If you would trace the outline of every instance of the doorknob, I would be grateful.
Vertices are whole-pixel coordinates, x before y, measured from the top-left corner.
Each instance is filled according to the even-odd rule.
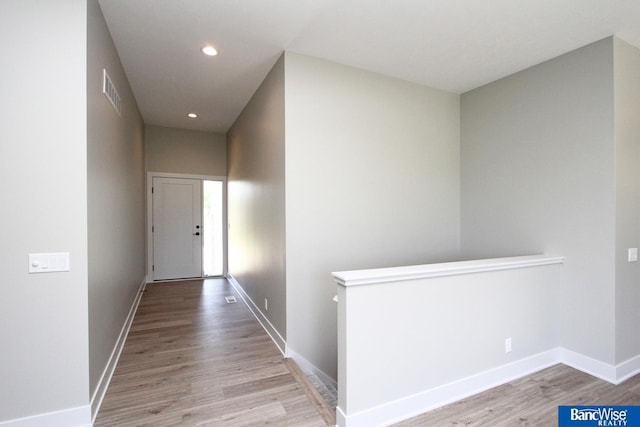
[[[198,236],[201,234],[198,232],[197,232],[192,235]]]

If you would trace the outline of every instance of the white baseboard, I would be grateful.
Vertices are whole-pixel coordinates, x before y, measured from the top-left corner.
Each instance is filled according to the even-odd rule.
[[[627,360],[616,366],[616,384],[619,384],[632,377],[639,373],[640,373],[640,355]]]
[[[273,341],[284,356],[287,354],[286,340],[282,336],[245,291],[238,281],[231,274],[227,274],[227,279],[239,294],[246,305]]]
[[[559,362],[593,376],[613,384],[617,383],[616,367],[573,351],[560,347]]]
[[[492,369],[437,387],[356,413],[347,415],[339,406],[337,410],[337,426],[346,427],[362,427],[387,426],[487,390],[553,365],[559,363],[558,349],[554,349]]]
[[[337,389],[337,382],[305,358],[296,352],[288,345],[286,357],[292,358],[305,373],[310,373],[317,376],[323,384],[332,386],[333,388]]]
[[[49,427],[54,426],[77,427],[92,427],[91,414],[91,408],[88,404],[87,406],[76,407],[48,413],[35,415],[27,417],[5,421],[0,421],[0,427]]]
[[[94,422],[99,410],[114,372],[116,367],[127,337],[141,298],[146,286],[146,276],[140,285],[135,298],[121,330],[117,340],[96,388],[92,396],[90,405],[91,409],[91,421]]]

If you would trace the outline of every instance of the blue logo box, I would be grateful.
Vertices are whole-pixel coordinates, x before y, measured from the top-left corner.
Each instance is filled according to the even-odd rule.
[[[640,427],[640,406],[558,406],[558,427],[573,427],[608,426]]]

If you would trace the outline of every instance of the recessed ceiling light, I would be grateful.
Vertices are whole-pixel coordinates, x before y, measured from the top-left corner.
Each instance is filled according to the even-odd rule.
[[[211,45],[206,45],[202,47],[201,50],[205,55],[210,56],[216,56],[218,53],[217,49],[216,49]]]
[[[189,113],[186,115],[190,118],[196,118],[199,116],[195,113]]]

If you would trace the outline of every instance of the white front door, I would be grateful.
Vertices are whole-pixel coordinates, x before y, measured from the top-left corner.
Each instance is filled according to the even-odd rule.
[[[154,177],[152,192],[152,223],[153,245],[153,280],[202,277],[202,196],[201,180],[193,179],[170,178]]]

